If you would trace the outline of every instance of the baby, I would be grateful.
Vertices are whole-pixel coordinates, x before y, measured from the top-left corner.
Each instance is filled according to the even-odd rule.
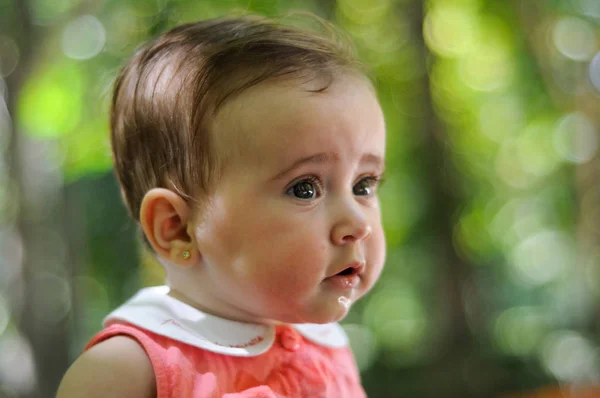
[[[143,289],[104,319],[105,329],[95,336],[65,375],[58,392],[58,398],[127,397],[253,398],[264,397],[352,398],[365,396],[345,332],[336,322],[344,318],[353,303],[373,287],[384,265],[385,249],[377,189],[384,168],[385,124],[375,91],[346,44],[333,33],[325,35],[257,17],[246,16],[209,20],[175,27],[136,53],[116,79],[111,112],[111,135],[115,169],[129,213],[141,225],[147,243],[166,270],[166,286]]]

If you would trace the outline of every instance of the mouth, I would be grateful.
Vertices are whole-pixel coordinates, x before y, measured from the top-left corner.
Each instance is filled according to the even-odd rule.
[[[353,263],[348,266],[341,271],[334,275],[332,276],[347,276],[358,275],[362,273],[364,269],[364,265],[361,263]]]
[[[335,274],[331,275],[326,280],[330,282],[335,286],[341,289],[345,289],[354,288],[358,286],[361,280],[361,275],[365,269],[364,263],[360,262],[353,262]]]

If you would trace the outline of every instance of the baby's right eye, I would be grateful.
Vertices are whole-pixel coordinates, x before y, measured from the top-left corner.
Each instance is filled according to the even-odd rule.
[[[318,182],[313,178],[307,178],[298,182],[292,186],[287,190],[286,194],[298,199],[306,201],[312,200],[317,198],[320,194],[318,186]]]

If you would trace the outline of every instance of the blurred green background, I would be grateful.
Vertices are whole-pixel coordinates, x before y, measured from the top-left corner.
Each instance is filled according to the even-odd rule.
[[[275,16],[293,10],[308,10],[335,22],[354,38],[360,58],[370,66],[388,125],[388,178],[380,191],[389,253],[385,271],[375,289],[355,306],[345,322],[369,397],[505,397],[553,386],[566,390],[600,385],[600,185],[598,149],[600,118],[600,0],[21,0],[0,0],[0,397],[53,397],[60,379],[90,337],[101,328],[101,318],[142,286],[162,284],[161,268],[139,249],[136,227],[127,219],[111,169],[108,141],[107,107],[113,78],[122,62],[144,41],[177,24],[244,10]]]

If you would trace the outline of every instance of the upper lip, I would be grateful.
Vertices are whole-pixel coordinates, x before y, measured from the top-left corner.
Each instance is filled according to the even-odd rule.
[[[365,262],[363,261],[355,260],[351,262],[340,268],[338,268],[336,272],[328,276],[330,277],[334,276],[340,273],[349,268],[353,268],[354,274],[361,274],[364,270],[365,266]]]

